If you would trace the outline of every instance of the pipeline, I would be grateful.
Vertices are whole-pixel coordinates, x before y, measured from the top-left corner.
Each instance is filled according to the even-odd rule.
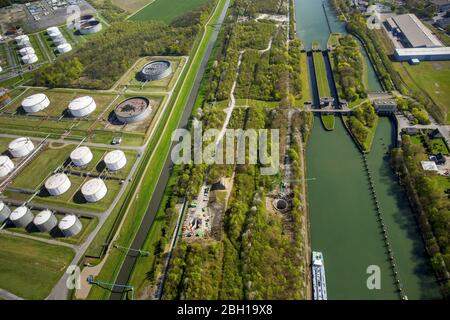
[[[325,5],[325,1],[322,2],[322,6],[324,13],[324,14],[326,18],[327,23],[330,34],[333,33],[332,30],[328,15],[326,9]]]

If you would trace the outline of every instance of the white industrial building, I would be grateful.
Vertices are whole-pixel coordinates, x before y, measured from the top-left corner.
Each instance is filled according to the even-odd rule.
[[[89,96],[84,96],[75,99],[71,101],[68,108],[73,117],[83,117],[87,116],[93,112],[96,108],[96,104],[93,98]]]
[[[14,164],[11,159],[7,156],[0,156],[0,178],[6,177],[9,173],[13,171],[14,167]]]
[[[414,59],[421,61],[427,61],[450,60],[450,47],[437,47],[435,48],[399,48],[395,49],[395,59],[398,61],[408,61]]]
[[[105,156],[104,161],[108,170],[113,171],[117,171],[123,168],[127,164],[127,160],[126,156],[124,152],[120,150],[115,150],[110,152]]]
[[[10,143],[8,149],[11,154],[14,158],[18,158],[27,156],[28,155],[34,150],[34,145],[30,138],[22,137],[14,140]]]
[[[37,62],[38,60],[38,58],[36,54],[30,54],[23,56],[21,59],[24,64],[32,64]]]
[[[0,201],[0,224],[3,224],[10,216],[11,212],[9,208],[4,202]]]
[[[12,223],[18,228],[24,228],[28,226],[33,220],[34,218],[32,213],[30,209],[24,206],[23,206],[16,208],[11,214],[9,218]]]
[[[72,162],[75,166],[82,167],[86,166],[93,159],[93,155],[91,151],[88,147],[82,146],[72,151],[71,155],[70,156]]]
[[[62,173],[58,173],[48,178],[45,184],[45,187],[49,194],[53,196],[58,196],[63,194],[70,189],[71,185],[71,184],[70,180],[66,174]]]
[[[53,213],[49,210],[44,210],[37,214],[33,221],[34,225],[38,228],[40,232],[49,232],[54,229],[57,225],[58,223],[57,219]]]
[[[38,93],[27,97],[22,101],[22,107],[26,113],[35,113],[43,110],[49,106],[50,105],[50,101],[46,95],[42,93]]]
[[[79,233],[82,229],[82,224],[80,220],[74,215],[66,215],[59,223],[58,227],[64,235],[65,237],[69,237],[74,236]]]
[[[35,50],[31,47],[25,47],[21,49],[20,48],[19,52],[21,56],[32,55],[30,54],[35,54]]]
[[[70,52],[72,50],[72,46],[68,43],[63,43],[57,46],[57,48],[58,52],[62,54],[65,53]]]
[[[88,202],[92,203],[97,202],[104,198],[107,193],[107,188],[103,180],[98,178],[95,178],[90,180],[84,184],[81,190],[82,193],[87,202]]]

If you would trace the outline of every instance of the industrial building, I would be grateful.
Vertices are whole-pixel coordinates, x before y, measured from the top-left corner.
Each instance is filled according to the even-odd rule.
[[[15,209],[11,214],[9,218],[12,223],[18,228],[25,228],[32,222],[34,218],[32,213],[30,209],[24,206]]]
[[[142,97],[134,97],[126,100],[120,103],[115,109],[115,113],[117,120],[125,124],[138,122],[142,121],[146,119],[150,116],[152,109],[150,105],[150,101],[146,98]]]
[[[153,81],[160,80],[169,76],[172,72],[172,67],[170,62],[165,60],[161,60],[159,61],[153,61],[145,65],[141,71],[140,76],[143,81]]]
[[[71,185],[71,184],[70,180],[66,174],[62,173],[58,173],[48,178],[45,184],[45,187],[49,194],[53,196],[58,196],[63,194],[70,189]]]
[[[73,164],[78,167],[84,167],[93,159],[93,155],[91,151],[88,147],[82,146],[72,151],[70,157]]]
[[[438,38],[434,35],[432,33],[414,14],[405,14],[392,17],[386,20],[386,25],[387,29],[393,33],[393,35],[398,37],[402,43],[405,48],[425,48],[442,47],[443,45]]]
[[[48,98],[45,94],[39,93],[26,97],[22,102],[22,107],[26,113],[35,113],[43,110],[47,108],[50,104],[50,102]]]
[[[9,208],[4,202],[0,201],[0,224],[3,224],[9,217],[11,213],[10,209]]]
[[[430,3],[434,4],[437,8],[438,11],[443,12],[450,10],[450,0],[430,0]]]
[[[15,166],[14,165],[14,164],[8,156],[0,156],[0,178],[6,177],[8,174],[12,172]]]
[[[399,48],[395,49],[395,59],[398,61],[407,61],[417,59],[420,61],[427,61],[450,60],[450,47],[437,47],[435,48]]]
[[[93,98],[89,96],[83,96],[72,100],[68,107],[68,108],[70,112],[73,117],[83,117],[87,116],[93,112],[96,108],[96,104]]]
[[[58,227],[64,235],[66,237],[71,237],[77,235],[82,229],[82,224],[80,220],[74,215],[67,215],[59,222]]]
[[[126,156],[124,152],[120,150],[116,150],[109,152],[105,157],[104,161],[109,171],[117,171],[123,168],[127,164],[127,160]]]
[[[15,158],[19,158],[24,157],[30,154],[34,149],[34,145],[30,138],[23,137],[14,140],[10,143],[8,149],[11,155]]]
[[[34,225],[37,227],[40,232],[49,232],[53,230],[57,225],[58,223],[57,219],[53,213],[49,210],[44,210],[37,214],[33,221]]]
[[[105,184],[102,179],[96,178],[94,178],[85,183],[82,188],[81,191],[86,201],[92,203],[97,202],[104,198],[107,193],[107,188]]]
[[[397,103],[395,100],[389,99],[378,99],[380,100],[375,100],[373,103],[375,110],[378,114],[389,114],[393,113],[397,111]]]

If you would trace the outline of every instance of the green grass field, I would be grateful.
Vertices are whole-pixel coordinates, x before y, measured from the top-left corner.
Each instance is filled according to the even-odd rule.
[[[302,53],[301,54],[301,69],[302,71],[300,77],[301,75],[302,91],[302,98],[300,102],[302,108],[305,102],[311,102],[311,90],[309,80],[308,71],[307,60],[307,56],[306,52]]]
[[[320,99],[321,98],[326,97],[330,97],[330,90],[327,77],[327,74],[324,61],[323,59],[322,52],[313,52],[314,64],[319,94]]]
[[[13,237],[5,235],[0,235],[0,287],[26,299],[45,299],[64,272],[74,255],[73,251],[69,248],[51,245],[31,240]]]
[[[321,119],[325,129],[329,131],[330,131],[334,130],[335,122],[335,116],[333,115],[326,115],[322,114],[321,117]]]
[[[440,138],[436,139],[432,139],[431,141],[432,147],[432,152],[433,154],[437,154],[441,153],[444,155],[450,155],[449,150],[446,144],[445,143],[444,139]]]
[[[130,20],[140,21],[157,20],[163,21],[169,23],[173,21],[177,17],[195,9],[209,1],[210,0],[185,0],[181,1],[165,0],[155,0],[154,2],[140,10],[130,17]]]

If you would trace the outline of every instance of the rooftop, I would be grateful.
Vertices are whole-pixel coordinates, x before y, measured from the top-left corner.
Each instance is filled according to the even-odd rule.
[[[446,54],[450,55],[450,47],[436,47],[434,48],[399,48],[395,49],[397,57],[398,56],[407,56],[414,55],[418,56],[427,55],[446,55]]]
[[[425,27],[421,21],[413,14],[405,14],[403,15],[399,15],[392,18],[402,32],[408,40],[412,47],[435,47],[442,46],[442,44],[437,37],[433,35],[429,29]]]

